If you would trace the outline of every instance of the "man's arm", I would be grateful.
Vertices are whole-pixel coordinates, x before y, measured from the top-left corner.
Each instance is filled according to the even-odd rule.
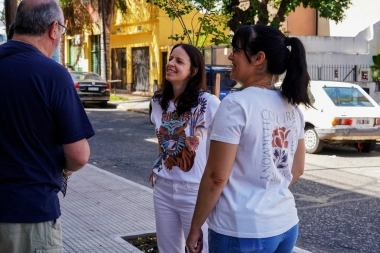
[[[76,142],[68,144],[64,144],[63,147],[64,152],[65,156],[65,166],[64,170],[71,171],[76,171],[80,169],[88,162],[90,155],[90,150],[89,145],[87,139],[83,139]]]

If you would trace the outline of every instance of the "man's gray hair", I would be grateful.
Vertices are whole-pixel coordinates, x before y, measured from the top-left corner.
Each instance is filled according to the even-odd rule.
[[[43,35],[47,31],[54,21],[57,21],[62,24],[63,22],[63,16],[60,8],[58,4],[55,0],[50,0],[39,3],[34,2],[34,0],[31,4],[29,0],[23,0],[19,5],[17,9],[15,21],[14,25],[15,33],[20,34],[38,36]]]

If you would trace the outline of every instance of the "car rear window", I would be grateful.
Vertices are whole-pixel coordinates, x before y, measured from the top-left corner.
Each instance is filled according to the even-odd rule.
[[[360,90],[354,87],[323,87],[324,90],[335,105],[344,107],[345,106],[349,107],[350,106],[372,107],[374,106]]]
[[[73,79],[76,81],[84,80],[89,79],[95,80],[102,81],[102,78],[99,76],[93,73],[70,73]]]

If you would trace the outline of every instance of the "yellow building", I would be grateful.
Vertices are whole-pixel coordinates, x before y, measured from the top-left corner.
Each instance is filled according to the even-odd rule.
[[[119,88],[125,89],[131,92],[147,93],[151,94],[163,83],[168,56],[173,45],[180,42],[168,38],[172,35],[178,34],[183,35],[183,29],[178,19],[170,20],[165,12],[152,4],[147,4],[145,0],[135,1],[128,7],[129,13],[123,17],[119,12],[115,16],[115,23],[111,28],[110,34],[111,64],[112,79],[122,80]],[[198,13],[193,20],[194,13],[182,17],[188,28],[192,21],[197,19]]]

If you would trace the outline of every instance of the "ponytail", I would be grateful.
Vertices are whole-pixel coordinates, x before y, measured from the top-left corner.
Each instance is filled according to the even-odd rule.
[[[291,47],[290,53],[288,57],[287,65],[286,74],[281,86],[283,96],[287,98],[289,103],[296,105],[303,103],[307,107],[312,107],[310,99],[308,95],[308,88],[310,80],[310,77],[307,70],[307,66],[305,49],[302,43],[298,38],[294,37],[285,37],[284,44]]]

